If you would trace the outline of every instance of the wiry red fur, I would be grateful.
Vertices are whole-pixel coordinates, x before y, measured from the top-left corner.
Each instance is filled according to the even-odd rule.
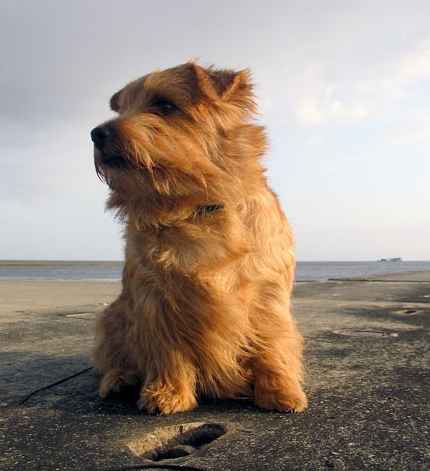
[[[104,164],[102,152],[95,150],[96,169],[112,190],[107,204],[125,221],[126,252],[122,294],[102,314],[97,321],[95,364],[103,376],[100,387],[102,397],[123,384],[137,382],[142,385],[138,407],[167,414],[194,408],[200,393],[225,399],[245,395],[253,397],[257,405],[270,409],[302,411],[308,403],[302,389],[302,339],[291,316],[290,301],[295,265],[291,230],[276,197],[268,186],[260,160],[266,149],[265,130],[252,121],[255,110],[249,71],[219,71],[189,63],[164,71],[157,71],[129,84],[112,97],[111,106],[120,115],[107,124],[115,131],[115,137],[104,152],[122,156],[125,165],[117,167]],[[175,105],[174,112],[165,115],[156,107],[159,96]],[[217,205],[216,211],[208,211],[209,205]]]

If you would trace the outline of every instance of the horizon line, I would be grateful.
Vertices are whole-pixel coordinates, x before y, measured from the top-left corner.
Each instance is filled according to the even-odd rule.
[[[37,258],[23,259],[18,259],[7,258],[3,259],[0,259],[0,264],[5,262],[9,263],[38,262],[40,263],[45,262],[61,262],[68,263],[72,262],[79,263],[123,263],[124,259],[53,259],[41,259]],[[317,263],[331,262],[329,263],[344,262],[376,262],[381,261],[381,258],[377,259],[297,259],[295,263],[313,263],[313,262]],[[430,262],[430,259],[407,259],[401,258],[401,262]],[[391,257],[387,257],[389,262]]]

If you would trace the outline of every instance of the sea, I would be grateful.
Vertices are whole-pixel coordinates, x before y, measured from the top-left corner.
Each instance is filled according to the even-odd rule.
[[[77,280],[100,281],[120,281],[123,266],[123,262],[117,261],[0,261],[0,279],[19,280],[49,280],[68,281]],[[323,281],[334,278],[364,277],[392,273],[423,271],[430,271],[430,261],[362,261],[358,262],[344,261],[299,261],[297,264],[296,281]]]

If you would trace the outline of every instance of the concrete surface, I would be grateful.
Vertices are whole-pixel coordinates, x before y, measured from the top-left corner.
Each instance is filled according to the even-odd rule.
[[[338,281],[319,283],[298,283],[295,292],[295,313],[306,340],[307,386],[311,405],[307,412],[295,415],[261,411],[246,401],[203,401],[197,410],[169,417],[151,416],[138,412],[134,405],[134,391],[101,402],[97,395],[97,379],[86,358],[92,342],[92,331],[95,313],[113,298],[120,288],[117,283],[49,282],[0,282],[0,470],[94,470],[98,471],[136,469],[167,469],[235,471],[262,470],[430,470],[430,273],[379,277],[379,281]]]

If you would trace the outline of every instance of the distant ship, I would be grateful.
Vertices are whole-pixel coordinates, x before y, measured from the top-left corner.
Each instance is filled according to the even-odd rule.
[[[391,258],[382,258],[377,261],[379,262],[401,262],[402,260],[402,258],[400,257],[395,257]]]

